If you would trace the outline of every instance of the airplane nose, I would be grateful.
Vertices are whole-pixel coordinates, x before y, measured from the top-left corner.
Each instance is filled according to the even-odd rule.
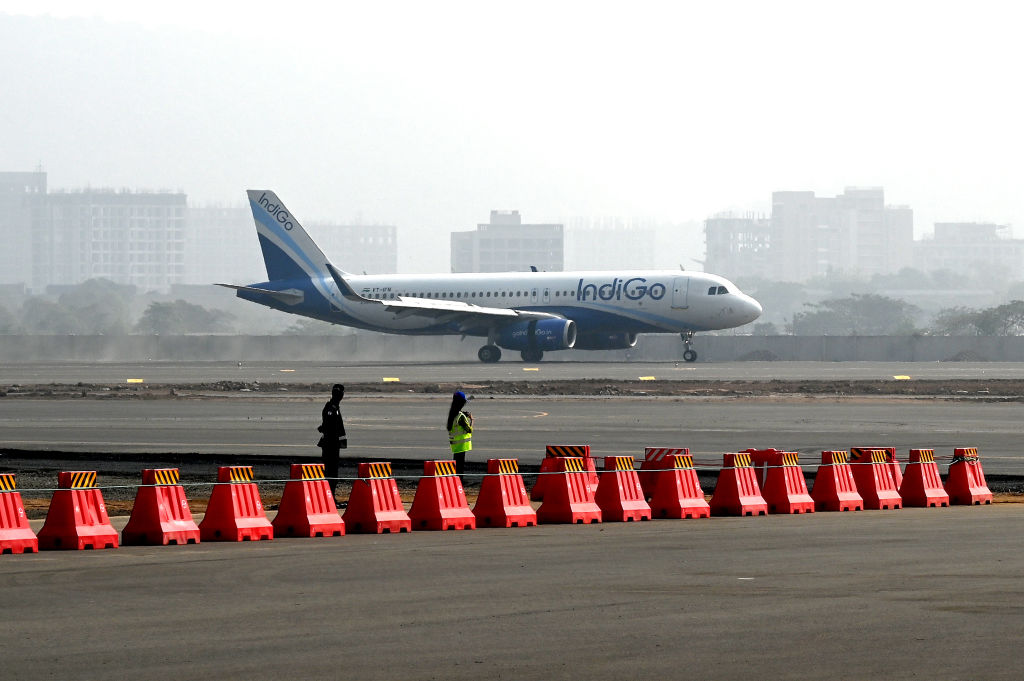
[[[760,303],[754,299],[748,296],[745,296],[743,311],[744,323],[748,323],[752,322],[761,316],[763,309]]]

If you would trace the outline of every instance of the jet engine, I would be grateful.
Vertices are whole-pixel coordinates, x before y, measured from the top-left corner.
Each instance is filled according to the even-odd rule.
[[[575,321],[565,319],[542,319],[506,326],[499,331],[496,342],[500,347],[511,350],[525,350],[534,349],[542,351],[552,351],[573,348],[577,337]]]
[[[636,333],[599,333],[591,332],[577,334],[576,341],[574,348],[580,350],[602,350],[625,349],[634,347],[637,343],[638,338]]]

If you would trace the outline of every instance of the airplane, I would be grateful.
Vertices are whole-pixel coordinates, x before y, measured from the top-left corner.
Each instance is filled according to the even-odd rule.
[[[761,305],[725,278],[713,274],[671,270],[631,271],[520,272],[412,275],[356,275],[334,267],[295,217],[272,190],[247,190],[269,281],[247,285],[217,284],[235,290],[237,297],[271,308],[340,325],[393,334],[474,336],[487,339],[478,352],[480,362],[498,363],[504,350],[519,351],[523,362],[540,363],[545,352],[573,349],[594,350],[634,348],[641,333],[679,333],[685,346],[683,360],[694,363],[698,356],[691,346],[694,332],[733,328],[755,321],[763,311]]]

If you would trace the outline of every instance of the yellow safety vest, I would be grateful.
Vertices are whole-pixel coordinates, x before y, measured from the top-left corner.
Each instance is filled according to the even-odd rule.
[[[460,412],[456,418],[452,428],[449,432],[449,441],[452,453],[455,454],[472,450],[471,436],[472,428],[465,414]]]

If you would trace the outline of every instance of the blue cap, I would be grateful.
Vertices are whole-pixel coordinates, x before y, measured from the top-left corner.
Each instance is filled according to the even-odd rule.
[[[456,391],[453,396],[453,397],[457,398],[461,398],[462,400],[466,400],[466,396],[464,392],[460,391]]]

